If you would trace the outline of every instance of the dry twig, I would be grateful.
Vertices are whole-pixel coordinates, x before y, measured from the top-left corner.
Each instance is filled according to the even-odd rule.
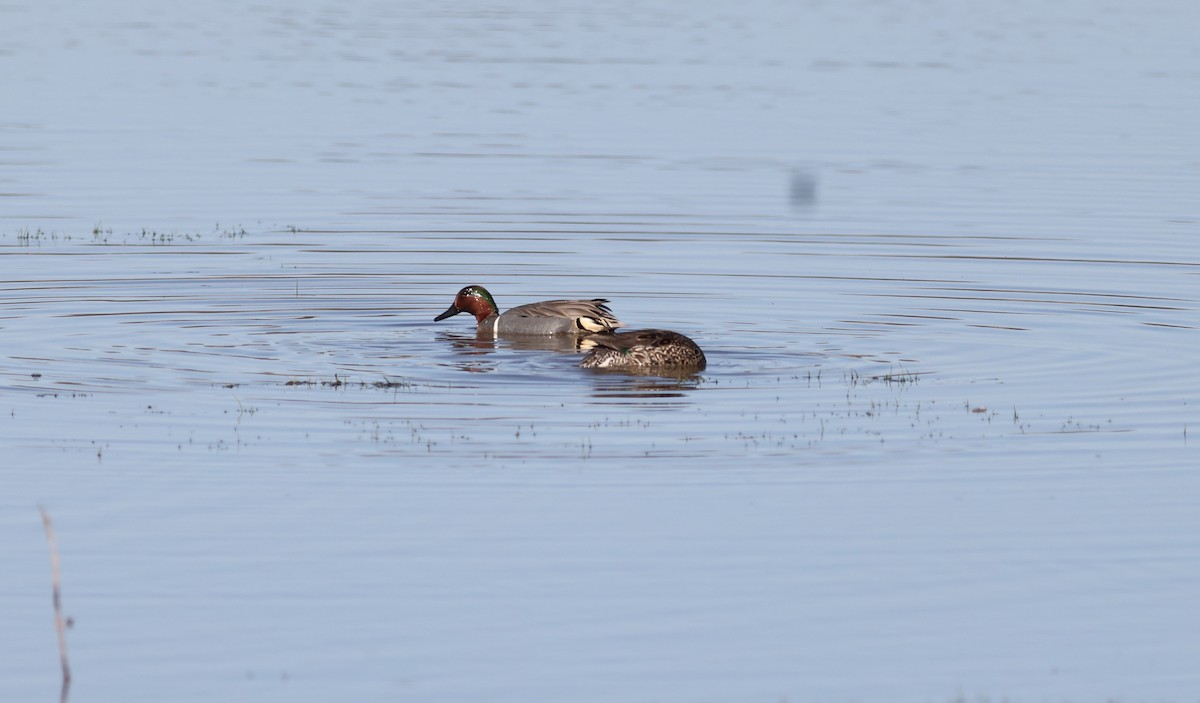
[[[71,678],[67,649],[66,636],[67,623],[62,611],[59,560],[55,534],[51,519],[46,510],[39,505],[40,512],[50,548],[52,572],[53,603],[58,640],[63,682],[63,701],[66,697],[66,691]]]

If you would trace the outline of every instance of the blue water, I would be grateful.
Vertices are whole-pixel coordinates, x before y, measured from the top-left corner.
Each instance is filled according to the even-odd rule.
[[[1191,701],[1200,693],[1197,593],[1200,385],[1195,378],[1200,240],[1196,11],[1184,2],[1124,7],[1085,2],[976,5],[760,2],[682,6],[309,3],[86,6],[19,2],[0,6],[8,43],[0,51],[0,517],[0,700],[48,700],[60,695],[48,555],[37,506],[47,507],[58,531],[75,701],[408,699],[412,700]],[[434,324],[460,286],[486,284],[503,308],[544,298],[605,296],[629,326],[675,328],[703,345],[710,366],[688,380],[588,373],[569,348],[477,340],[465,315]]]

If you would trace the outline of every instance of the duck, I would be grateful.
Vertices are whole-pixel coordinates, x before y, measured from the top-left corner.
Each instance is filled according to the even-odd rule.
[[[467,311],[476,317],[478,332],[501,336],[535,336],[586,335],[612,332],[623,325],[608,308],[608,299],[574,300],[548,300],[518,306],[501,313],[493,297],[487,289],[479,285],[468,285],[458,292],[449,308],[433,319],[440,321]]]
[[[640,372],[696,373],[705,369],[707,363],[703,351],[691,338],[673,331],[660,329],[644,329],[592,335],[582,340],[582,348],[590,350],[579,365],[584,368],[607,369]]]

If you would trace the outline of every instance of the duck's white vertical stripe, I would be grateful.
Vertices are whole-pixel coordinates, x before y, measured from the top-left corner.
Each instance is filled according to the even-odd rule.
[[[497,316],[493,322],[493,326],[492,335],[494,336],[498,336],[499,320],[499,316]]]

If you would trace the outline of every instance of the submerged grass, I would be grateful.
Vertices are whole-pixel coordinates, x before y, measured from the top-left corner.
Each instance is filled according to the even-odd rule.
[[[887,372],[882,374],[864,375],[854,370],[850,370],[846,375],[846,380],[849,386],[853,388],[859,385],[867,385],[875,383],[880,383],[890,386],[907,387],[920,381],[921,373],[907,370],[902,367],[898,369],[891,369]]]
[[[394,389],[409,390],[415,388],[415,384],[409,380],[401,379],[390,379],[386,377],[382,380],[372,381],[361,380],[357,381],[350,381],[335,374],[332,380],[320,379],[292,379],[283,384],[289,387],[318,387],[338,389],[345,388],[368,388],[396,390]]]
[[[72,242],[76,240],[86,241],[93,245],[110,246],[133,246],[143,244],[155,246],[184,243],[195,243],[203,240],[205,235],[200,232],[161,231],[144,227],[138,231],[119,233],[114,232],[113,228],[98,223],[92,227],[90,241],[85,237],[65,232],[47,231],[40,228],[35,229],[21,228],[16,231],[15,238],[19,246],[31,246],[40,245],[46,242]],[[243,226],[228,228],[222,227],[219,223],[214,226],[213,234],[221,239],[233,240],[245,238],[248,233]],[[7,236],[0,232],[0,237]]]

